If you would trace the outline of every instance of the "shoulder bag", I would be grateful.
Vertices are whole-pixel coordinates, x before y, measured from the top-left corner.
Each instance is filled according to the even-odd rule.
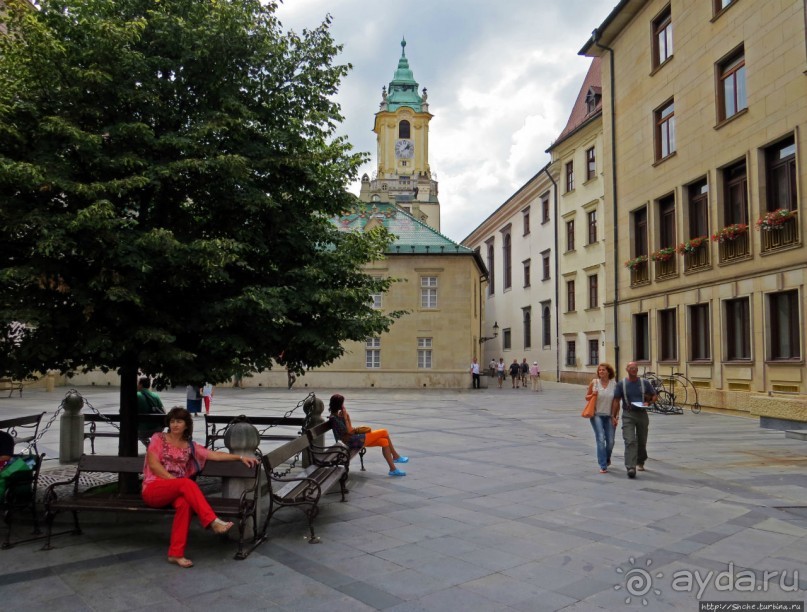
[[[593,418],[596,413],[596,408],[598,393],[594,389],[594,385],[592,381],[589,389],[589,393],[586,395],[587,402],[581,414],[581,417],[586,418]]]

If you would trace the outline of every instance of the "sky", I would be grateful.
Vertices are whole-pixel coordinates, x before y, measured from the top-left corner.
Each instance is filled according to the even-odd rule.
[[[590,36],[617,4],[617,0],[434,0],[285,0],[277,14],[284,28],[297,31],[318,26],[329,13],[333,19],[331,34],[345,48],[336,61],[354,66],[343,82],[337,97],[345,119],[337,134],[346,135],[356,150],[372,154],[360,171],[371,176],[376,167],[376,137],[371,128],[381,100],[381,88],[391,81],[401,54],[400,39],[406,37],[406,55],[420,89],[427,87],[430,107],[429,161],[433,176],[439,183],[442,233],[458,243],[464,238],[551,160],[546,150],[563,130],[592,59],[577,55]],[[350,189],[358,195],[358,182]]]

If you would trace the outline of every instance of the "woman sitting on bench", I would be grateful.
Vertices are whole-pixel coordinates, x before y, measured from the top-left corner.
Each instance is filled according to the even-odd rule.
[[[408,457],[399,455],[392,444],[389,434],[386,429],[372,430],[368,428],[362,428],[370,431],[361,432],[352,426],[349,413],[344,406],[344,396],[335,393],[330,399],[329,408],[329,419],[332,424],[332,430],[337,441],[341,441],[351,449],[359,450],[363,447],[380,446],[384,457],[390,469],[389,476],[405,476],[407,473],[397,468],[395,464],[408,463]]]
[[[149,506],[159,508],[171,505],[176,509],[167,560],[183,568],[193,567],[192,561],[184,557],[192,513],[198,516],[203,527],[210,528],[215,534],[224,534],[233,526],[233,522],[224,522],[216,516],[193,478],[202,470],[206,461],[240,461],[250,467],[259,463],[255,457],[245,457],[223,452],[209,450],[191,440],[193,421],[188,411],[181,407],[173,407],[166,416],[167,433],[159,432],[152,435],[148,448],[144,470],[142,497]]]

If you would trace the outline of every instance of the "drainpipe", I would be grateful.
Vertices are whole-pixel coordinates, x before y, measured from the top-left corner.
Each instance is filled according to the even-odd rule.
[[[613,266],[614,288],[613,322],[614,332],[614,363],[618,370],[620,361],[619,334],[619,315],[618,311],[619,297],[619,284],[618,280],[619,266],[618,244],[619,236],[619,230],[617,208],[617,163],[615,129],[615,85],[614,62],[614,50],[608,46],[598,43],[600,32],[595,28],[592,33],[592,42],[601,49],[609,52],[610,80],[610,103],[611,125],[612,169],[612,218],[614,246],[613,251],[614,262]]]
[[[556,227],[554,240],[555,278],[555,309],[556,335],[556,380],[560,383],[560,335],[559,312],[559,266],[558,245],[559,241],[558,234],[558,186],[548,170],[549,163],[542,169],[553,185],[554,201],[554,216]]]

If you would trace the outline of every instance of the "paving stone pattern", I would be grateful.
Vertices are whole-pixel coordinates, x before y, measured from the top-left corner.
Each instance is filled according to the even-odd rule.
[[[270,525],[270,539],[245,561],[233,561],[235,546],[192,526],[187,554],[197,565],[188,571],[165,563],[171,519],[105,515],[85,516],[82,536],[63,535],[54,540],[56,549],[42,552],[37,542],[0,552],[0,609],[10,611],[249,610],[533,611],[538,610],[698,610],[698,601],[805,601],[807,578],[807,444],[776,431],[760,429],[757,420],[723,413],[651,415],[648,469],[629,481],[622,465],[622,441],[618,431],[612,472],[599,474],[590,423],[578,416],[584,403],[584,388],[545,382],[544,392],[491,388],[474,391],[349,390],[345,392],[354,423],[388,428],[399,451],[411,458],[405,478],[389,478],[379,449],[368,449],[366,473],[353,466],[347,503],[330,494],[322,505],[316,526],[323,543],[310,546],[302,514],[287,508]],[[218,388],[212,410],[220,414],[282,415],[310,390]],[[23,398],[0,399],[0,411],[8,417],[57,408],[63,393],[26,390]],[[58,427],[56,423],[39,444],[48,456],[46,477],[65,470],[58,466]],[[117,389],[80,389],[101,412],[118,410]],[[184,404],[184,389],[162,393],[165,405]],[[98,452],[116,453],[117,440],[97,440]],[[326,401],[334,390],[319,389],[315,392]],[[62,528],[70,523],[67,514],[57,519]],[[766,572],[775,576],[761,589]]]

